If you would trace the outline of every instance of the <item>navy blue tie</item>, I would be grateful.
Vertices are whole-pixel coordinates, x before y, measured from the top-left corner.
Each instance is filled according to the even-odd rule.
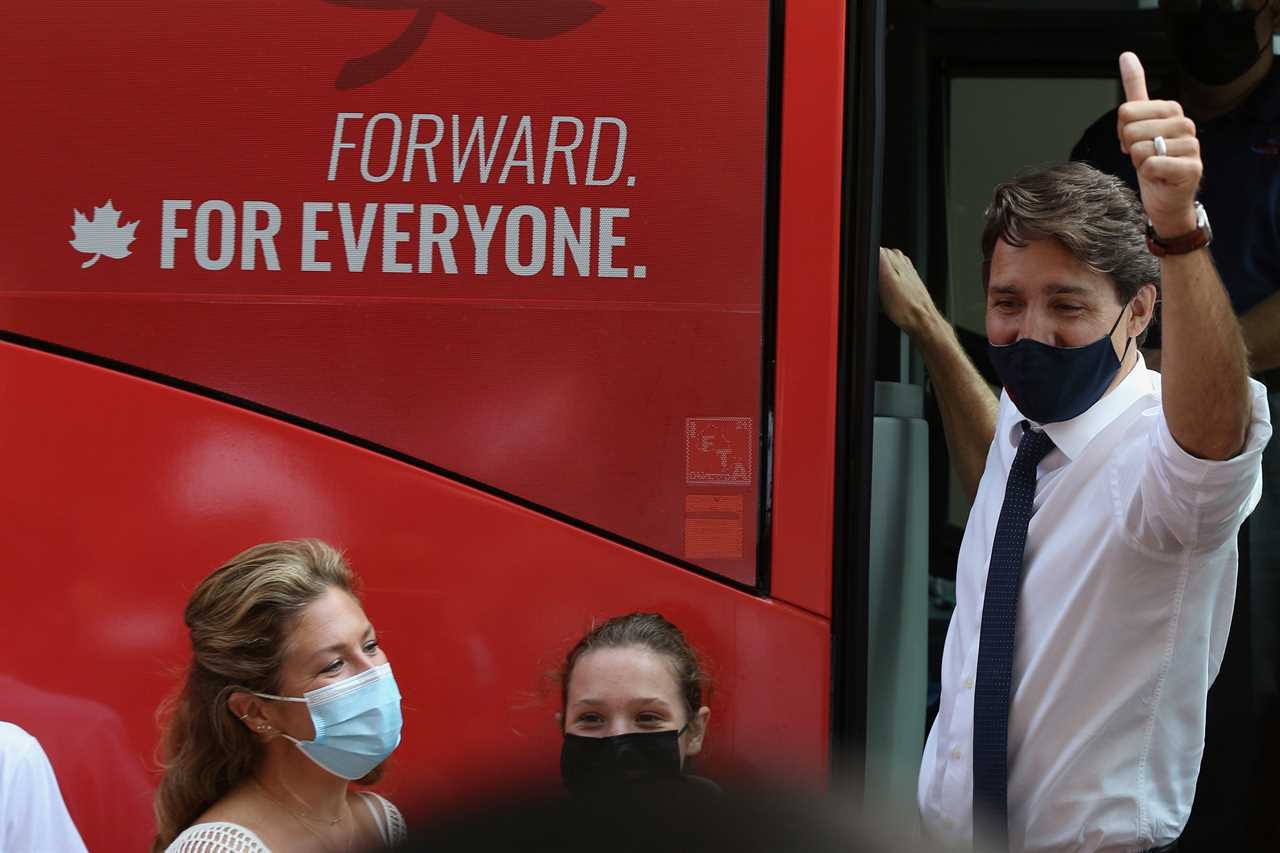
[[[991,842],[1007,847],[1007,767],[1008,721],[1018,595],[1028,526],[1033,508],[1037,466],[1054,446],[1049,436],[1022,422],[1023,433],[1009,473],[994,538],[984,596],[974,702],[973,757],[973,810],[975,833]]]

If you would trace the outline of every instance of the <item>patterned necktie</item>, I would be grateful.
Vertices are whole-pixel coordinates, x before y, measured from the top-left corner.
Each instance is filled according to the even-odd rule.
[[[974,702],[973,759],[973,810],[975,833],[1007,847],[1007,766],[1008,720],[1017,605],[1027,531],[1033,507],[1037,467],[1054,445],[1044,432],[1034,430],[1023,420],[1023,433],[1007,479],[1006,490],[994,537],[984,596]]]

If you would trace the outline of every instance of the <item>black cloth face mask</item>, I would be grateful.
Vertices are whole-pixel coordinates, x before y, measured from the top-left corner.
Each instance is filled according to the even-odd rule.
[[[1215,0],[1204,0],[1197,12],[1170,12],[1168,20],[1172,46],[1179,63],[1191,77],[1203,84],[1217,86],[1228,84],[1246,72],[1272,44],[1271,37],[1259,48],[1255,28],[1256,19],[1270,4],[1270,0],[1259,9],[1234,11],[1220,9]]]
[[[561,776],[566,788],[576,796],[612,791],[628,786],[677,781],[682,773],[679,739],[688,725],[678,730],[630,733],[606,737],[590,737],[564,733],[560,762]]]
[[[1124,314],[1124,308],[1109,333],[1095,342],[1082,347],[1056,347],[1028,338],[1006,345],[987,344],[989,357],[1010,399],[1024,416],[1039,424],[1054,423],[1069,420],[1083,413],[1101,398],[1118,370],[1133,338],[1128,339],[1120,359],[1116,355],[1110,338]]]

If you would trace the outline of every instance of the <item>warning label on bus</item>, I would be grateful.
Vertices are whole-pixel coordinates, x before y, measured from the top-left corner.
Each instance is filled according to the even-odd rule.
[[[752,482],[752,418],[738,417],[686,418],[686,484],[691,485],[714,484],[750,486]]]

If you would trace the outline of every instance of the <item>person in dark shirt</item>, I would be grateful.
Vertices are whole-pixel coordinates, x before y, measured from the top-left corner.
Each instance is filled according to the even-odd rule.
[[[1181,103],[1187,116],[1196,123],[1205,171],[1199,198],[1213,213],[1214,238],[1211,251],[1234,308],[1240,319],[1254,374],[1265,374],[1280,367],[1280,68],[1270,48],[1273,33],[1280,27],[1280,3],[1273,0],[1242,0],[1243,10],[1222,14],[1214,0],[1208,0],[1197,12],[1174,11],[1199,4],[1164,0],[1165,18],[1178,63],[1177,91],[1167,94]],[[1137,190],[1137,181],[1130,159],[1116,142],[1116,114],[1114,110],[1099,118],[1082,136],[1071,156],[1120,177]],[[1148,365],[1158,369],[1158,362],[1147,356]],[[1248,42],[1232,42],[1243,33]],[[1204,58],[1215,60],[1206,69]]]
[[[1205,171],[1199,197],[1213,215],[1212,255],[1241,326],[1253,374],[1267,386],[1271,412],[1280,410],[1280,65],[1273,56],[1273,35],[1280,30],[1280,2],[1273,0],[1161,0],[1162,17],[1178,70],[1166,97],[1178,100],[1195,125]],[[1248,561],[1242,563],[1235,622],[1217,688],[1210,696],[1207,746],[1197,804],[1183,841],[1190,849],[1201,836],[1209,849],[1225,849],[1231,841],[1244,845],[1248,820],[1245,809],[1252,798],[1255,823],[1251,842],[1261,841],[1263,829],[1259,775],[1280,764],[1280,559],[1280,445],[1263,454],[1263,497],[1248,526]],[[1138,187],[1130,158],[1116,145],[1114,109],[1088,128],[1071,154]],[[1159,370],[1161,350],[1157,327],[1145,352],[1148,366]]]

